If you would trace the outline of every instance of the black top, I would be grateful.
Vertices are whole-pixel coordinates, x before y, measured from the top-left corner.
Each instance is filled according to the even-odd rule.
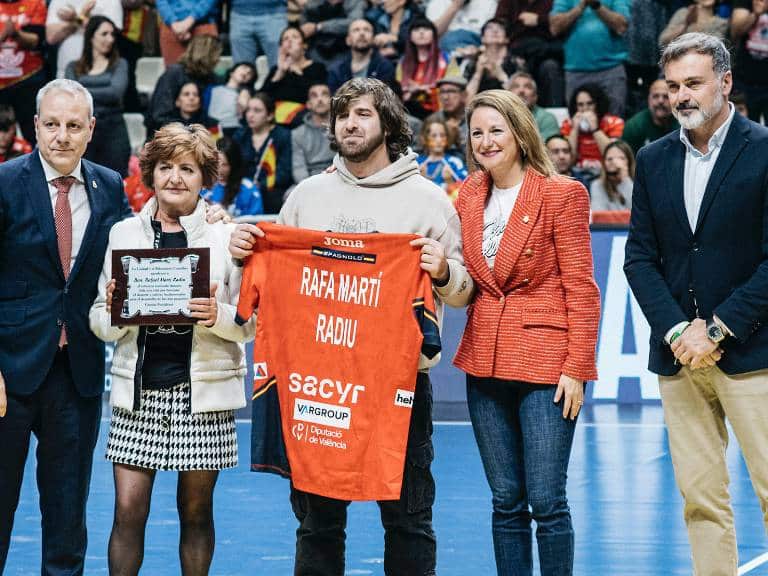
[[[146,326],[145,353],[142,374],[142,388],[155,390],[167,389],[190,380],[189,367],[192,345],[193,325],[163,325],[159,326]],[[184,231],[168,233],[162,231],[160,243],[160,248],[183,248],[187,247],[186,235]]]
[[[327,84],[327,73],[325,65],[319,62],[313,62],[303,70],[301,75],[289,70],[279,82],[273,82],[272,79],[277,69],[276,65],[272,67],[269,72],[268,79],[263,88],[275,101],[290,101],[305,104],[307,100],[309,88],[314,84]]]

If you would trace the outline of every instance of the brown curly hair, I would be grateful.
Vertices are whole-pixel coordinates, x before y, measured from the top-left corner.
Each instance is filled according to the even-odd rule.
[[[354,78],[344,83],[336,92],[331,102],[329,134],[331,148],[335,151],[339,150],[338,144],[335,137],[335,126],[337,117],[348,112],[352,101],[364,96],[371,96],[376,110],[379,116],[390,161],[394,162],[402,155],[406,153],[412,141],[412,134],[402,102],[389,87],[378,79],[367,78]]]
[[[209,188],[216,182],[218,171],[218,152],[215,144],[208,130],[202,124],[193,124],[186,126],[178,122],[174,122],[166,125],[156,131],[153,139],[146,143],[140,155],[139,162],[143,184],[149,188],[154,190],[153,175],[155,166],[160,162],[166,162],[187,154],[191,154],[200,168],[204,187]]]

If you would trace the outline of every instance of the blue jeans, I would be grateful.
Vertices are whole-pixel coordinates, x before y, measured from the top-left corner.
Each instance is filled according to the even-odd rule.
[[[567,469],[576,422],[562,417],[562,401],[553,403],[556,386],[475,377],[467,375],[468,406],[475,436],[492,494],[493,513],[492,528],[498,576],[532,576],[532,543],[531,520],[535,521],[541,576],[570,576],[573,570],[574,534],[566,494]]]
[[[287,19],[285,11],[259,15],[238,14],[233,11],[231,15],[230,26],[230,43],[233,63],[246,62],[254,63],[257,56],[265,53],[270,67],[276,65],[279,48],[279,37],[281,32],[287,25]]]

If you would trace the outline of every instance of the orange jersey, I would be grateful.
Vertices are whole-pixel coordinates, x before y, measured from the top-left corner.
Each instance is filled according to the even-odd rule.
[[[430,277],[419,268],[420,250],[409,245],[415,234],[342,234],[307,230],[272,224],[260,224],[267,238],[257,240],[255,251],[245,266],[238,308],[238,321],[246,321],[258,307],[256,343],[254,349],[254,399],[276,384],[278,393],[284,440],[294,486],[300,490],[342,500],[392,500],[400,497],[407,438],[420,351],[431,357],[441,351]]]

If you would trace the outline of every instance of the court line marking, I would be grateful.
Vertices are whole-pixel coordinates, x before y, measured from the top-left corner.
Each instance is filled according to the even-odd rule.
[[[766,552],[748,562],[740,567],[737,572],[738,576],[741,576],[750,572],[756,568],[768,562],[768,552]]]

